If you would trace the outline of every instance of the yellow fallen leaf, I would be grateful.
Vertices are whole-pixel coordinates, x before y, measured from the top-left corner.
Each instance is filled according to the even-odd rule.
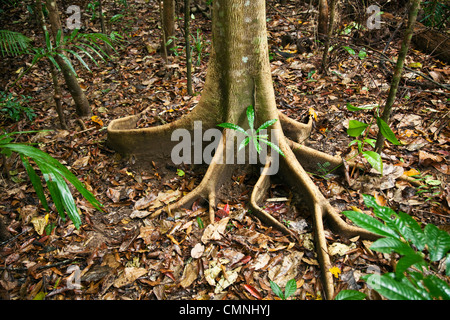
[[[408,67],[413,68],[422,68],[422,64],[419,62],[414,62],[416,63],[412,63],[408,64]]]
[[[94,115],[94,116],[91,117],[91,121],[92,121],[97,124],[101,126],[103,126],[103,122],[99,117]]]
[[[317,114],[313,108],[311,106],[309,109],[309,115],[313,116],[315,121],[317,121]]]
[[[415,169],[411,169],[409,170],[405,172],[404,171],[404,175],[408,176],[410,177],[415,175],[419,175],[421,173],[417,170]]]
[[[329,269],[330,273],[331,273],[337,278],[339,278],[340,273],[341,275],[341,270],[337,267],[333,267]]]

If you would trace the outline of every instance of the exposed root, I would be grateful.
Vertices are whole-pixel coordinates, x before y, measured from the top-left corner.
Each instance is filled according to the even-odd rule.
[[[270,160],[269,158],[258,180],[253,189],[250,200],[250,204],[252,211],[252,213],[265,223],[277,229],[285,234],[296,238],[295,234],[285,226],[268,213],[262,209],[259,205],[263,200],[270,186],[270,177],[267,173],[270,167],[271,158]]]
[[[210,222],[213,223],[215,218],[216,200],[216,193],[222,182],[223,181],[230,178],[231,170],[230,166],[224,164],[224,160],[225,140],[223,135],[211,163],[208,168],[200,184],[190,192],[175,203],[167,207],[167,211],[170,212],[180,208],[189,206],[198,199],[203,199],[208,201],[209,205],[209,214]]]

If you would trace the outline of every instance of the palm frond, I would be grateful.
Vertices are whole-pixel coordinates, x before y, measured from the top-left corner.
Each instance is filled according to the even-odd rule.
[[[20,33],[7,30],[0,30],[0,52],[3,57],[10,55],[11,56],[17,56],[26,52],[30,47],[31,39]]]

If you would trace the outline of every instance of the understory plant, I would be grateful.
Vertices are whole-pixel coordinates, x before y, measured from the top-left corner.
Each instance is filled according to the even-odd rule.
[[[239,151],[248,145],[252,141],[254,145],[257,152],[260,153],[261,151],[261,147],[260,142],[265,143],[279,153],[280,155],[285,156],[284,154],[278,146],[268,140],[268,135],[259,134],[259,132],[266,129],[274,124],[278,119],[273,119],[269,120],[262,124],[259,128],[255,130],[254,127],[255,113],[252,105],[247,107],[246,112],[248,122],[250,129],[250,134],[243,128],[235,124],[229,123],[222,123],[218,125],[220,127],[237,131],[245,135],[246,136],[239,146]]]
[[[371,166],[381,174],[383,173],[383,163],[380,154],[376,152],[365,148],[368,145],[375,149],[376,140],[368,138],[368,128],[372,127],[372,123],[375,121],[381,134],[394,145],[401,145],[387,123],[380,117],[379,112],[380,107],[377,105],[369,105],[356,107],[349,103],[347,103],[347,110],[354,112],[359,112],[367,110],[374,110],[374,116],[369,124],[367,124],[358,120],[350,120],[347,131],[348,135],[357,139],[350,142],[349,146],[356,144],[358,148],[358,154],[361,154],[368,162]]]
[[[273,281],[270,280],[270,286],[272,290],[277,296],[283,300],[285,300],[293,294],[294,294],[297,289],[297,284],[295,279],[290,279],[292,280],[287,281],[284,292],[283,291],[278,284],[277,284]]]
[[[36,131],[28,131],[24,132],[4,133],[0,137],[0,151],[4,156],[10,157],[14,151],[19,154],[23,165],[27,173],[39,199],[46,211],[50,211],[41,179],[34,168],[32,162],[38,167],[41,172],[54,205],[62,220],[65,221],[67,215],[78,230],[81,225],[81,219],[70,189],[67,182],[73,185],[80,193],[87,200],[97,209],[101,211],[102,205],[94,196],[91,192],[87,190],[74,174],[58,161],[46,153],[30,145],[13,142],[12,136],[20,134],[31,133]]]
[[[13,93],[9,92],[0,91],[0,112],[6,116],[6,117],[11,119],[17,122],[25,115],[31,122],[35,118],[36,114],[35,114],[33,109],[27,106],[26,107],[27,102],[31,99],[31,97],[23,95],[18,96],[14,96]]]
[[[399,255],[400,259],[396,263],[394,271],[383,274],[372,274],[363,277],[368,286],[389,300],[450,300],[450,287],[447,281],[450,274],[450,235],[432,224],[428,224],[423,228],[409,215],[403,212],[396,213],[393,209],[379,205],[373,196],[363,195],[365,205],[373,210],[375,217],[370,216],[362,212],[354,211],[343,211],[344,215],[357,225],[382,237],[371,244],[370,249],[384,254]],[[363,293],[353,290],[343,290],[336,296],[336,300],[362,300],[367,296]],[[445,275],[439,278],[438,274],[439,263],[445,267]]]

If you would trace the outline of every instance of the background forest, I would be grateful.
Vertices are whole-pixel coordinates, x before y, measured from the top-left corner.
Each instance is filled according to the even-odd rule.
[[[110,121],[141,113],[137,129],[170,123],[192,111],[199,103],[205,82],[211,47],[211,24],[213,1],[93,0],[76,1],[0,0],[0,114],[2,162],[0,185],[0,297],[6,300],[57,299],[193,299],[200,300],[243,299],[247,300],[270,299],[310,300],[321,299],[449,299],[450,249],[449,122],[450,54],[449,25],[450,7],[446,1],[266,1],[267,34],[271,72],[277,107],[286,117],[313,125],[304,145],[358,163],[339,176],[328,162],[318,163],[310,178],[349,224],[353,223],[384,237],[376,242],[356,237],[346,238],[325,229],[334,287],[334,297],[326,297],[314,241],[313,217],[304,204],[282,181],[272,180],[262,207],[296,236],[290,237],[252,215],[248,205],[257,177],[249,170],[232,176],[233,188],[221,195],[211,225],[207,206],[197,201],[183,211],[168,213],[163,209],[199,185],[207,167],[173,164],[169,161],[143,160],[117,153],[107,142]],[[402,68],[398,68],[412,4],[421,2]],[[393,97],[389,96],[396,78],[398,82]],[[389,104],[390,114],[382,114]]]

